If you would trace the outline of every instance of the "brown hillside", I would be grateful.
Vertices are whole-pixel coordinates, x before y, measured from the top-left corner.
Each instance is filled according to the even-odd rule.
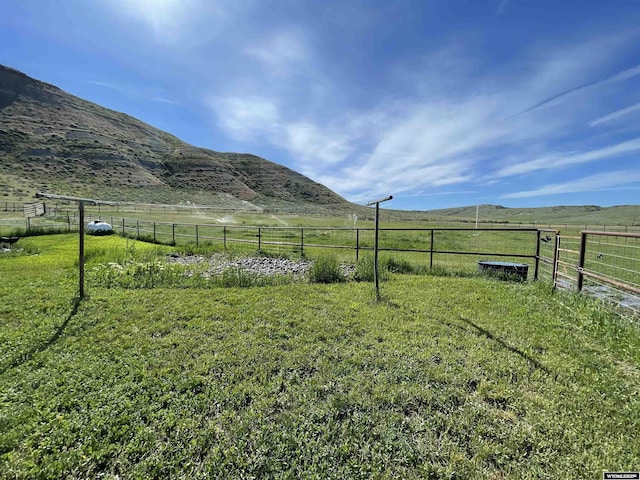
[[[222,153],[192,146],[169,134],[125,114],[107,109],[69,94],[54,86],[35,80],[16,70],[0,65],[0,191],[16,197],[27,197],[37,191],[120,200],[171,202],[187,200],[199,203],[214,203],[232,198],[267,205],[283,205],[336,206],[349,204],[344,199],[325,187],[285,167],[253,155],[234,153]]]

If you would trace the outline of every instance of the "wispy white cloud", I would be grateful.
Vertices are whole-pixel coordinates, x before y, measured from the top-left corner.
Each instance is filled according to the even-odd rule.
[[[510,1],[511,0],[502,0],[499,6],[496,11],[496,15],[499,16],[503,14],[506,8]]]
[[[254,38],[237,48],[254,63],[259,74],[210,94],[207,103],[224,132],[234,138],[255,146],[267,145],[283,152],[289,166],[355,201],[365,200],[381,193],[413,195],[417,192],[458,185],[465,191],[477,185],[500,190],[502,178],[543,170],[613,158],[640,150],[640,138],[583,152],[558,153],[562,138],[580,125],[583,129],[591,110],[576,111],[576,102],[570,102],[572,92],[595,89],[633,79],[640,74],[640,68],[625,69],[602,80],[571,88],[576,78],[594,78],[615,50],[629,40],[625,35],[596,39],[581,45],[571,44],[564,48],[554,45],[547,50],[537,50],[523,53],[525,67],[519,72],[493,70],[485,76],[477,75],[478,61],[457,50],[455,56],[426,55],[421,68],[407,65],[401,70],[411,72],[415,87],[399,96],[384,96],[370,99],[365,107],[351,106],[343,92],[344,81],[327,76],[321,67],[316,39],[294,26],[280,26],[257,43]],[[392,72],[379,82],[402,81]],[[500,158],[510,157],[515,163],[500,166]],[[538,145],[537,158],[531,159],[532,145]],[[530,111],[530,115],[513,115],[514,111]],[[566,100],[559,109],[553,107],[562,100]]]
[[[619,72],[605,79],[573,87],[569,89],[549,97],[541,101],[519,113],[516,115],[522,115],[533,111],[544,106],[556,103],[569,96],[578,92],[589,90],[614,83],[625,81],[640,75],[640,66],[635,66],[635,67]]]
[[[208,105],[217,115],[219,125],[231,135],[236,138],[249,141],[253,139],[267,137],[280,127],[280,117],[279,110],[274,99],[259,97],[214,97],[208,99]]]
[[[465,194],[472,194],[479,193],[475,190],[456,190],[452,191],[432,192],[420,191],[414,193],[402,195],[406,198],[419,197],[445,196],[455,196]]]
[[[231,97],[221,98],[215,97],[210,100],[209,104],[216,114],[218,119],[219,125],[236,138],[252,142],[265,142],[284,148],[294,155],[299,166],[308,169],[318,162],[326,166],[342,162],[353,149],[348,144],[352,137],[348,134],[328,125],[321,127],[314,123],[301,120],[295,121],[285,119],[277,105],[270,99],[265,98],[237,97]]]
[[[182,51],[195,48],[208,42],[220,34],[242,8],[248,8],[252,0],[240,2],[225,0],[218,0],[214,2],[203,0],[114,0],[106,3],[112,13],[119,17],[123,20],[143,27],[138,29],[146,36],[150,37],[155,43],[166,47],[170,46]]]
[[[303,35],[298,29],[281,30],[274,33],[268,38],[246,48],[245,53],[250,56],[255,58],[268,67],[270,73],[277,75],[290,74],[292,69],[301,70],[307,62],[309,58],[307,54],[306,40]]]
[[[502,195],[502,198],[521,198],[536,197],[579,192],[591,192],[605,189],[622,187],[640,182],[640,171],[636,170],[623,170],[592,175],[575,180],[561,183],[549,184],[539,188],[531,190],[523,191]]]
[[[582,153],[558,154],[553,154],[530,161],[520,163],[503,168],[494,174],[495,177],[502,177],[525,174],[541,170],[561,168],[572,165],[582,164],[592,162],[609,159],[639,151],[640,151],[640,138],[635,139]]]
[[[614,120],[640,110],[640,102],[623,109],[618,110],[609,114],[602,116],[590,122],[589,126],[592,127]]]
[[[116,83],[101,81],[89,81],[91,84],[115,90],[132,99],[163,103],[173,105],[177,105],[179,102],[167,98],[162,96],[158,96],[152,93],[129,87],[124,86]]]

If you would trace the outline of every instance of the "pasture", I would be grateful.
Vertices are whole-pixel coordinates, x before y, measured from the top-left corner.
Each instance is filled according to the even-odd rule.
[[[152,245],[118,237],[87,237],[87,299],[76,302],[76,234],[22,238],[15,252],[0,255],[0,478],[544,478],[598,478],[603,470],[637,470],[640,453],[640,333],[638,325],[583,297],[551,291],[547,284],[506,282],[469,275],[455,276],[389,274],[382,286],[383,301],[376,303],[371,283],[357,282],[321,285],[302,281],[243,288],[178,282],[149,284],[103,286],[98,275],[105,262],[139,264],[162,260],[179,247]]]

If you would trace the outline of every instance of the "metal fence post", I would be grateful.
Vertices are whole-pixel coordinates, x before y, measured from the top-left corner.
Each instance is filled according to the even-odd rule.
[[[122,218],[122,233],[124,237],[125,234],[125,218]]]
[[[223,242],[224,248],[226,251],[227,245],[227,230],[226,226],[223,226]]]
[[[579,255],[579,262],[577,270],[577,286],[578,292],[581,292],[583,287],[583,281],[584,279],[583,270],[585,262],[587,233],[583,231],[581,234],[581,241]]]
[[[431,229],[430,236],[430,269],[434,268],[433,267],[433,261],[434,241],[434,229]]]
[[[356,261],[360,260],[359,259],[359,233],[360,229],[356,229]]]
[[[84,202],[80,201],[79,204],[79,220],[80,224],[79,233],[79,298],[82,299],[84,298],[84,261],[85,263],[84,246]]]
[[[553,268],[552,275],[553,289],[555,290],[557,282],[557,274],[559,257],[560,239],[560,232],[556,230],[554,245],[554,249]]]
[[[175,224],[172,224],[172,241],[175,246]]]
[[[195,228],[196,247],[197,246],[199,245],[199,239],[198,226],[196,223]]]
[[[156,241],[156,222],[153,222],[153,238],[155,244]]]
[[[300,242],[301,240],[300,247],[300,252],[301,258],[304,254],[304,228],[301,228],[300,237]]]
[[[136,220],[136,228],[137,232],[136,237],[137,238],[139,239],[140,235],[139,224],[139,220]]]
[[[541,231],[538,229],[536,233],[536,243],[535,254],[536,256],[535,261],[534,280],[538,280],[539,271],[540,253],[540,241]]]
[[[261,249],[261,229],[262,228],[258,227],[258,251],[262,250]]]

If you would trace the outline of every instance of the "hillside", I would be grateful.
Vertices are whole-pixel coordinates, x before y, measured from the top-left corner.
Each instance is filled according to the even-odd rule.
[[[28,199],[37,191],[114,200],[178,203],[188,201],[203,204],[250,202],[258,205],[341,206],[349,203],[324,186],[283,166],[250,154],[223,153],[192,146],[169,134],[125,114],[110,110],[69,94],[54,86],[34,79],[14,69],[0,66],[0,191],[6,197],[18,200]]]
[[[497,205],[470,206],[427,211],[423,213],[431,219],[444,220],[475,222],[477,207],[479,222],[522,223],[540,223],[600,225],[640,225],[640,205],[627,205],[607,207],[602,207],[593,205],[583,206],[561,206],[530,208],[509,208]]]

